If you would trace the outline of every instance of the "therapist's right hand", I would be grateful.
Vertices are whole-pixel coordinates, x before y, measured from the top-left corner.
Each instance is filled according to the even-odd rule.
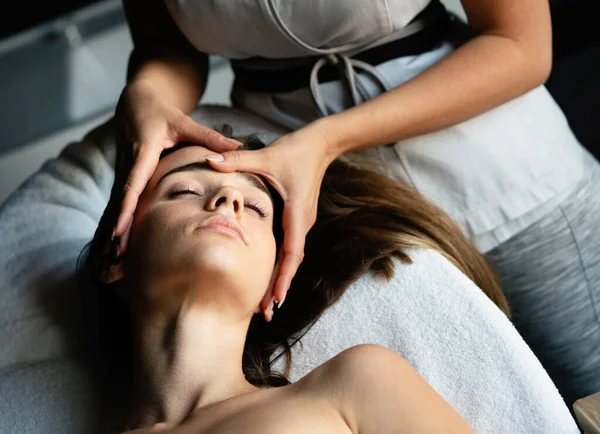
[[[115,170],[115,182],[121,182],[123,186],[122,204],[113,233],[113,237],[120,237],[119,249],[122,254],[126,250],[130,228],[139,197],[156,169],[162,151],[184,141],[204,146],[218,153],[235,150],[241,143],[225,137],[213,129],[198,124],[182,111],[160,98],[159,94],[149,82],[133,82],[125,87],[122,93],[115,113],[117,152],[117,158]]]

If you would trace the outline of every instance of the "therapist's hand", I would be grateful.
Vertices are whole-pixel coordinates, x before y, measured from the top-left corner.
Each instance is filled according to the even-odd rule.
[[[280,194],[284,202],[282,227],[284,232],[284,239],[276,269],[278,269],[270,297],[266,297],[262,307],[269,317],[272,312],[273,298],[280,306],[284,300],[292,280],[304,256],[305,237],[316,220],[318,199],[321,185],[326,169],[337,156],[330,153],[326,137],[315,129],[306,127],[293,133],[283,136],[264,149],[249,151],[233,151],[206,157],[210,165],[217,170],[224,172],[241,171],[262,175]]]
[[[122,253],[126,248],[130,227],[139,197],[156,169],[162,151],[184,141],[192,142],[206,147],[216,152],[222,152],[235,149],[241,144],[234,140],[226,138],[216,131],[198,124],[182,111],[161,100],[150,84],[143,82],[137,82],[127,86],[121,95],[115,115],[117,148],[116,181],[123,184],[123,196],[121,208],[113,235],[122,238],[119,247]]]
[[[127,431],[120,434],[143,434],[160,433],[164,434],[173,433],[175,430],[165,423],[158,423],[150,427],[139,428],[134,430]]]

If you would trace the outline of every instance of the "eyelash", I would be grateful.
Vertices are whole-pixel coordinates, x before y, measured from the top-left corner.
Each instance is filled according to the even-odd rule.
[[[183,188],[181,189],[173,190],[168,193],[168,198],[173,198],[177,196],[187,194],[191,194],[199,196],[203,196],[202,195],[199,191],[189,188]]]
[[[263,218],[267,217],[269,215],[268,214],[265,209],[260,206],[257,202],[252,202],[246,201],[245,200],[244,205],[245,208],[249,208],[253,210]]]
[[[260,217],[264,218],[269,215],[265,209],[261,207],[259,203],[255,202],[245,201],[243,207],[251,209],[257,213]],[[198,191],[188,188],[183,189],[179,189],[169,192],[168,195],[169,198],[173,198],[177,196],[187,194],[191,194],[201,196],[201,195]]]

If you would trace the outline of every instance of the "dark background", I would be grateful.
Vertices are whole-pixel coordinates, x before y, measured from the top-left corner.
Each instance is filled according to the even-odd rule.
[[[555,0],[550,2],[552,10],[554,60],[552,73],[546,85],[565,113],[573,130],[579,140],[600,160],[600,18],[597,12],[600,2],[596,0]]]
[[[5,2],[4,6],[0,15],[0,40],[21,31],[57,18],[65,14],[98,2],[97,0],[39,0],[33,4],[27,1],[13,2]]]

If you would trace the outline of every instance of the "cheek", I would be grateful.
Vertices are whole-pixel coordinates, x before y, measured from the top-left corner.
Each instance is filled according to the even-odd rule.
[[[252,275],[266,287],[270,280],[277,257],[277,247],[275,239],[271,231],[262,231],[261,235],[252,245],[251,254],[249,255],[250,261],[248,261],[248,265],[251,269]]]
[[[151,210],[135,218],[132,228],[129,251],[127,253],[127,271],[133,273],[142,280],[146,277],[153,278],[175,271],[183,265],[185,256],[181,254],[186,250],[186,232],[190,232],[189,223],[190,219],[186,217],[186,210],[173,210],[173,212],[160,208],[155,210]]]

